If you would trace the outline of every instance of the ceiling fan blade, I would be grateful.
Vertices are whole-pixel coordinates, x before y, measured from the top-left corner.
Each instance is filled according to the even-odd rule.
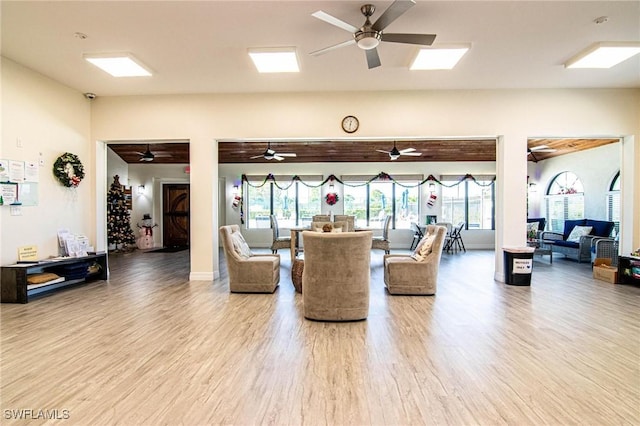
[[[142,156],[146,154],[145,153],[139,152],[134,152],[134,153]]]
[[[249,158],[251,159],[264,158],[264,155],[260,154],[262,155],[253,156]]]
[[[277,153],[279,154],[275,154],[282,157],[296,157],[296,153]]]
[[[399,151],[401,154],[406,153],[412,152],[416,150],[415,148],[408,148],[400,150]]]
[[[376,48],[372,48],[374,49],[365,50],[368,67],[370,69],[381,66],[381,64],[379,56]]]
[[[310,55],[317,56],[321,55],[330,51],[343,47],[354,44],[356,43],[355,39],[351,39],[344,42],[339,43],[335,45],[324,48],[316,51],[310,52]]]
[[[546,153],[556,152],[558,150],[548,147],[550,146],[544,145],[539,145],[541,146],[537,146],[529,148],[528,147],[529,152],[535,152],[537,153],[541,152]]]
[[[420,152],[401,152],[400,155],[411,156],[420,156],[423,154]]]
[[[285,158],[277,154],[274,154],[272,158],[277,160],[279,161],[283,161],[284,159]]]
[[[381,36],[381,40],[386,42],[390,42],[412,44],[430,46],[434,41],[437,35],[433,34],[417,34],[395,33],[383,33]]]
[[[377,152],[386,153],[384,154],[389,154],[389,151],[382,150],[376,149]]]
[[[352,33],[355,33],[359,29],[354,26],[339,19],[320,10],[316,12],[312,13],[312,16],[323,21]]]
[[[377,31],[381,31],[403,14],[410,8],[415,5],[415,0],[395,0],[385,11],[377,20],[371,28]]]

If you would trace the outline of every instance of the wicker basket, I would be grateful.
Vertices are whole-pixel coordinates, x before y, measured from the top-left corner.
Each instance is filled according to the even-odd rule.
[[[304,266],[304,260],[295,258],[293,261],[291,272],[291,279],[296,292],[302,293],[302,278]]]

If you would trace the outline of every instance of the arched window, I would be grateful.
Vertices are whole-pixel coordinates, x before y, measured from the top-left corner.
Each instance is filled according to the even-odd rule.
[[[546,217],[550,226],[552,231],[559,232],[564,232],[564,220],[579,219],[584,218],[584,187],[578,176],[571,172],[562,172],[554,177],[549,186],[545,197]]]
[[[619,231],[620,211],[620,172],[618,171],[611,181],[607,195],[607,220],[615,222],[615,229],[616,235]]]

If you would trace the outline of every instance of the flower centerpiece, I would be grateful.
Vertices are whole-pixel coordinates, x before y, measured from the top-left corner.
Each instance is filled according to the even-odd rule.
[[[335,205],[339,200],[339,198],[338,194],[334,192],[329,192],[331,193],[327,193],[325,197],[326,203],[331,206]]]

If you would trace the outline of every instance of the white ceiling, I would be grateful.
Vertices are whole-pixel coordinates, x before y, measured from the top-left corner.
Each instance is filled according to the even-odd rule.
[[[563,63],[592,43],[599,41],[640,41],[640,1],[421,1],[389,26],[385,32],[437,33],[434,45],[459,42],[472,43],[471,49],[453,71],[409,71],[408,66],[417,50],[416,46],[382,42],[378,49],[383,66],[372,70],[367,69],[364,52],[353,45],[315,57],[310,52],[347,40],[351,37],[349,33],[312,17],[311,13],[322,10],[358,27],[365,21],[359,9],[366,1],[81,1],[57,1],[35,2],[2,0],[1,5],[2,55],[82,92],[92,92],[100,96],[156,94],[238,92],[402,90],[440,89],[557,88],[640,88],[640,56],[607,70],[564,69]],[[154,71],[154,77],[114,79],[82,59],[83,53],[124,52],[132,53]],[[296,46],[301,66],[300,74],[258,74],[246,53],[248,48]],[[371,1],[377,8],[373,21],[390,5],[392,1]],[[608,22],[598,25],[592,21],[601,16],[608,16]],[[75,31],[88,35],[86,41],[74,37]]]

